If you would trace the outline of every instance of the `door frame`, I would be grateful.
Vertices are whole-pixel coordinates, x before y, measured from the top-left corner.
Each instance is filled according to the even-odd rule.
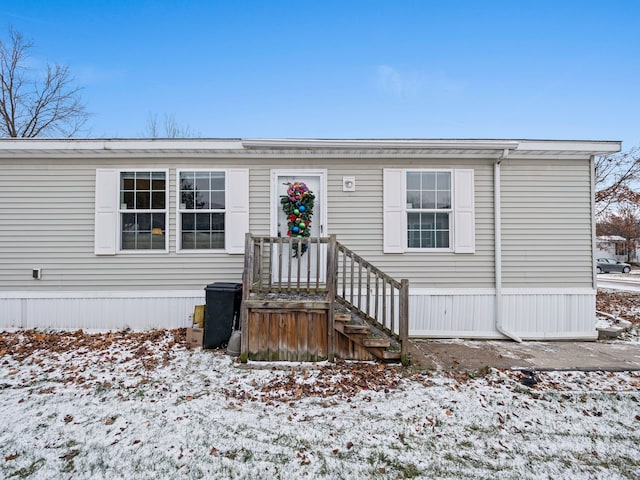
[[[320,178],[320,186],[321,190],[320,194],[314,192],[316,204],[320,203],[320,219],[316,219],[315,212],[313,223],[320,226],[320,231],[315,233],[319,237],[327,236],[328,227],[327,222],[327,169],[272,169],[270,183],[270,226],[269,228],[270,236],[275,237],[278,233],[277,224],[279,209],[281,208],[280,199],[278,192],[278,178],[281,176],[315,176]]]

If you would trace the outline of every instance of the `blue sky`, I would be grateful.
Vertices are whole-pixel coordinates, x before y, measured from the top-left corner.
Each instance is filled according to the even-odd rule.
[[[425,138],[528,138],[624,140],[624,150],[640,145],[640,1],[401,1],[318,1],[113,1],[24,0],[0,3],[0,25],[4,39],[8,23],[35,42],[33,65],[55,62],[69,65],[81,86],[91,116],[91,137],[136,137],[144,134],[149,114],[174,115],[177,121],[202,137]]]

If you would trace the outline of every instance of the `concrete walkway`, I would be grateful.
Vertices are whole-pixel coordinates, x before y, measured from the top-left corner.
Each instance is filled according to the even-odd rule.
[[[600,371],[640,371],[640,343],[624,342],[528,342],[518,343],[510,341],[432,340],[412,340],[411,357],[414,368],[447,371],[473,371],[488,367],[507,369],[561,370]]]

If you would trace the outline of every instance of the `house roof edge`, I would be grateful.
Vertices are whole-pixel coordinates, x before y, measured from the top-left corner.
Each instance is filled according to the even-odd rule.
[[[0,141],[0,156],[5,156],[18,154],[27,155],[55,154],[59,155],[89,153],[100,155],[119,154],[137,152],[146,156],[153,153],[224,152],[232,155],[253,154],[260,152],[273,155],[280,151],[284,154],[293,151],[311,153],[328,152],[354,154],[366,152],[368,154],[402,152],[415,154],[444,153],[458,154],[466,151],[478,155],[491,157],[505,150],[511,150],[514,154],[536,153],[540,155],[551,155],[555,152],[581,156],[610,154],[620,151],[622,142],[618,141],[588,140],[521,140],[499,139],[307,139],[300,138],[284,139],[247,139],[231,138],[227,139],[205,138],[159,139],[28,139],[3,138]]]

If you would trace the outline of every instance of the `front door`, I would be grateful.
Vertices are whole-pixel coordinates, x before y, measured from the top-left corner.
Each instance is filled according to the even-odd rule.
[[[288,238],[288,220],[281,202],[281,198],[287,195],[287,191],[290,185],[300,182],[304,183],[314,195],[313,212],[310,225],[304,227],[309,229],[309,239],[325,236],[326,232],[326,172],[322,170],[305,170],[291,171],[277,170],[272,172],[271,190],[272,194],[271,235]],[[318,281],[324,282],[326,271],[326,245],[320,246],[320,267],[318,271],[318,257],[317,244],[312,244],[309,250],[302,255],[293,256],[293,252],[289,251],[288,245],[284,247],[283,258],[290,258],[293,263],[291,270],[291,278],[287,278],[289,270],[283,262],[282,280],[297,281],[297,272],[300,271],[301,281],[306,281],[308,268],[311,273],[311,281],[316,281],[316,272],[321,272]],[[278,257],[279,253],[276,246],[273,250],[273,280],[280,278]]]

